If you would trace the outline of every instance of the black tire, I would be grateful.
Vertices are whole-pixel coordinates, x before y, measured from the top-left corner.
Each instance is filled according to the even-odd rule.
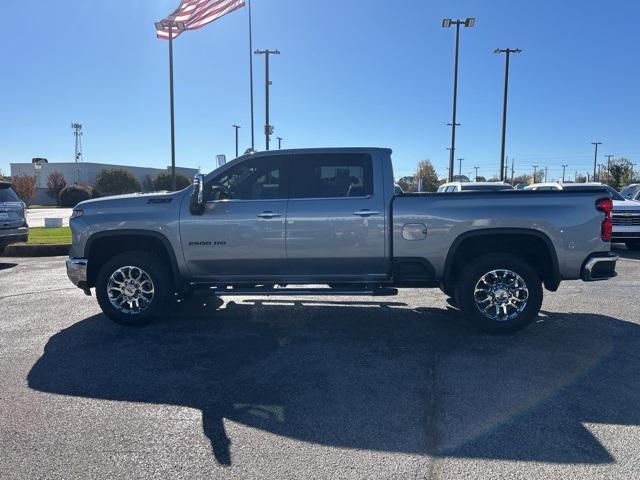
[[[543,295],[542,283],[538,274],[527,262],[517,256],[508,254],[489,254],[480,257],[471,262],[462,273],[456,286],[456,297],[459,306],[466,318],[475,326],[485,333],[500,334],[513,333],[526,327],[536,319],[542,304]],[[476,287],[482,278],[489,274],[496,270],[507,270],[517,274],[526,285],[528,293],[524,307],[519,311],[512,307],[507,310],[509,315],[502,319],[492,318],[482,312],[476,302]],[[525,292],[521,290],[515,294],[519,297],[524,297]],[[479,299],[483,298],[483,294],[478,294]],[[487,305],[492,302],[489,298]],[[517,297],[513,300],[518,303]]]
[[[630,250],[635,251],[639,251],[640,249],[640,240],[630,240],[625,242],[626,247]]]
[[[129,251],[117,255],[110,259],[101,267],[97,277],[95,289],[97,300],[103,312],[114,322],[123,325],[134,326],[147,324],[160,314],[166,306],[170,291],[171,279],[170,273],[159,258],[146,252],[136,251]],[[111,275],[119,269],[126,266],[130,266],[143,270],[150,278],[154,292],[150,302],[145,305],[145,309],[137,313],[127,313],[117,309],[110,300],[107,288]]]

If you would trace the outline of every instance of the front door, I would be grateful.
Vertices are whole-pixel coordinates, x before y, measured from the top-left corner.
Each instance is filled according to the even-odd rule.
[[[186,262],[192,275],[206,280],[217,280],[246,278],[250,280],[252,276],[264,278],[286,275],[285,230],[287,195],[284,185],[283,159],[280,155],[247,160],[230,167],[205,183],[205,194],[208,198],[203,215],[194,215],[189,212],[188,205],[183,209],[181,221],[181,237]]]
[[[373,168],[374,158],[365,153],[328,153],[324,154],[303,154],[290,157],[291,168],[290,197],[287,216],[286,235],[287,258],[291,275],[321,280],[323,276],[333,280],[372,279],[386,275],[387,261],[385,254],[385,208],[381,170]]]

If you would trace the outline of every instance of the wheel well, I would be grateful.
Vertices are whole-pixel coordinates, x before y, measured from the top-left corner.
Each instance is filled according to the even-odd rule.
[[[88,264],[87,279],[88,287],[94,287],[98,273],[104,262],[115,255],[129,251],[142,251],[158,257],[169,266],[172,273],[172,280],[177,279],[177,270],[175,259],[161,239],[153,235],[137,234],[125,234],[121,235],[108,235],[96,238],[89,245],[87,254]]]
[[[492,234],[469,235],[453,246],[446,263],[445,272],[445,284],[454,285],[457,281],[457,275],[464,270],[464,266],[477,257],[481,255],[493,253],[506,253],[515,255],[523,259],[533,267],[540,276],[548,290],[556,291],[560,281],[557,269],[557,259],[553,247],[548,239],[541,235],[522,233],[512,234],[496,233]]]

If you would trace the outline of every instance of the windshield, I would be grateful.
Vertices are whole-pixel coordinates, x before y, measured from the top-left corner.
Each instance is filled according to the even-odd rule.
[[[621,195],[626,198],[629,199],[633,198],[633,197],[638,190],[640,190],[640,185],[636,184],[632,185],[630,185],[622,189],[620,192]]]

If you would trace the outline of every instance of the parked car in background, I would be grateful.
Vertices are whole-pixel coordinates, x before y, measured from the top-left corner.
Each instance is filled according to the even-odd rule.
[[[632,250],[640,250],[640,203],[623,197],[620,192],[609,186],[594,182],[588,183],[576,183],[566,184],[555,182],[549,182],[547,183],[534,184],[525,188],[525,190],[564,190],[598,188],[605,188],[610,194],[613,201],[612,221],[613,229],[613,233],[612,242],[625,243],[628,248]]]
[[[637,184],[631,184],[623,188],[620,193],[625,199],[631,200],[640,201],[640,184],[636,183]]]
[[[27,241],[28,237],[28,228],[25,213],[25,205],[12,188],[10,183],[0,181],[0,255],[2,254],[6,246],[10,244]]]
[[[602,280],[615,276],[616,255],[610,252],[612,202],[605,190],[566,192],[471,191],[452,196],[445,193],[394,194],[391,150],[378,148],[276,150],[244,155],[206,175],[197,175],[193,186],[178,192],[141,195],[124,195],[85,201],[75,207],[70,223],[74,238],[66,269],[72,282],[88,294],[94,286],[99,305],[110,319],[123,324],[141,324],[163,311],[176,292],[183,293],[195,288],[220,296],[237,295],[396,295],[398,288],[441,288],[479,329],[497,334],[517,331],[534,321],[542,304],[543,286],[555,291],[563,279]]]
[[[476,192],[483,191],[498,191],[513,190],[513,187],[509,184],[501,182],[449,182],[438,187],[437,192],[442,193],[459,192],[472,191]]]

